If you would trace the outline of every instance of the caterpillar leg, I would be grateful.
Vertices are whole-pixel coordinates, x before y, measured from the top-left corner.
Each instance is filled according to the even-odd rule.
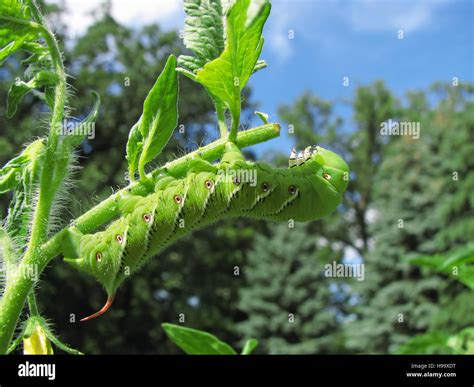
[[[189,166],[188,173],[193,173],[208,172],[215,173],[217,169],[217,168],[207,161],[206,161],[200,157],[196,157],[189,162]]]
[[[121,215],[124,216],[128,214],[130,214],[144,201],[145,197],[136,195],[129,194],[125,193],[119,198],[118,203],[118,207]]]
[[[64,256],[70,258],[68,259],[79,258],[80,256],[80,242],[84,234],[75,227],[70,227],[64,237],[62,241],[62,251]]]
[[[239,147],[234,143],[229,141],[225,145],[225,150],[222,158],[220,164],[221,167],[245,166],[246,162],[245,157]]]
[[[174,169],[166,169],[163,173],[163,175],[160,180],[167,177],[171,177],[175,179],[182,179],[186,177],[191,171],[196,173],[201,172],[215,172],[216,168],[209,162],[198,155],[194,155],[192,159],[188,159],[187,163],[186,163],[185,167],[179,168],[178,170]]]

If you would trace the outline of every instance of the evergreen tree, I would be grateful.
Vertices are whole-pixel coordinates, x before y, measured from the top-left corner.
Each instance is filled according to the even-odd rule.
[[[358,130],[347,135],[341,132],[342,119],[334,115],[331,103],[306,92],[290,106],[283,106],[278,110],[284,122],[293,127],[295,146],[301,149],[311,144],[323,144],[343,155],[351,167],[351,178],[344,202],[336,213],[322,220],[290,230],[276,227],[274,236],[262,237],[257,241],[258,251],[254,250],[249,256],[249,267],[247,271],[248,288],[242,291],[241,309],[247,313],[247,320],[239,325],[239,331],[246,335],[252,335],[260,339],[267,351],[277,353],[338,353],[343,345],[342,323],[352,311],[353,295],[351,291],[354,279],[333,280],[324,276],[321,271],[326,263],[334,261],[341,263],[349,248],[363,256],[369,245],[368,217],[372,196],[372,178],[380,162],[384,144],[379,135],[380,122],[396,116],[398,111],[398,102],[379,80],[372,85],[357,88],[354,101],[355,119]],[[291,325],[282,316],[288,316],[287,305],[280,300],[296,300],[294,304],[295,310],[304,311],[297,325]],[[285,269],[290,265],[301,267],[301,271],[289,272]],[[305,257],[318,245],[325,248],[317,248],[311,259]],[[308,298],[299,304],[298,294],[302,294]],[[297,282],[302,276],[307,276],[309,282]],[[311,247],[306,246],[303,241],[307,241]],[[269,298],[269,289],[274,290]],[[312,316],[304,315],[309,310]]]
[[[464,288],[437,275],[427,275],[418,268],[408,264],[407,258],[416,254],[429,255],[449,250],[470,240],[472,233],[474,167],[472,158],[466,156],[473,153],[474,137],[473,104],[465,99],[466,92],[473,92],[470,86],[454,88],[446,85],[447,94],[434,108],[430,108],[426,98],[421,94],[411,94],[403,121],[420,123],[421,133],[419,140],[409,135],[394,137],[385,151],[384,160],[374,180],[374,207],[378,216],[371,229],[374,247],[366,257],[366,280],[359,289],[361,297],[358,307],[358,319],[347,326],[348,347],[360,352],[386,352],[393,351],[412,336],[427,330],[436,322],[439,328],[443,312],[443,305],[452,301]],[[468,325],[474,323],[474,317],[463,316],[464,323]]]
[[[257,235],[252,249],[248,254],[248,262],[242,269],[248,286],[241,288],[239,305],[241,310],[245,312],[248,318],[236,326],[242,337],[256,337],[260,341],[259,352],[274,354],[291,354],[332,353],[340,351],[343,343],[338,318],[337,300],[333,290],[334,280],[325,277],[325,264],[339,259],[342,253],[335,254],[331,246],[318,243],[318,238],[308,232],[305,226],[300,224],[291,229],[286,224],[275,224],[270,227],[270,235]]]

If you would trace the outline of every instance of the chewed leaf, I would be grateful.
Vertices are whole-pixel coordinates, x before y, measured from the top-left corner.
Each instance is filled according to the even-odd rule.
[[[159,155],[168,142],[173,132],[177,125],[178,115],[177,101],[178,99],[178,82],[176,68],[177,61],[174,55],[170,55],[164,69],[150,92],[146,98],[144,104],[143,114],[141,118],[139,128],[143,141],[143,146],[139,161],[139,169],[141,177],[143,177],[145,165]]]
[[[229,345],[223,342],[213,335],[206,332],[194,329],[166,323],[165,322],[162,326],[169,338],[180,348],[187,354],[206,355],[233,355],[238,353]]]

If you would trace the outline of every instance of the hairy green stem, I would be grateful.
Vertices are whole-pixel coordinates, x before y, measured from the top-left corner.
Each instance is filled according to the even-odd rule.
[[[0,302],[0,353],[5,353],[11,340],[20,314],[26,299],[38,278],[34,277],[22,275],[7,283],[4,294]],[[133,182],[128,186],[114,194],[75,220],[74,225],[81,231],[85,233],[93,231],[102,225],[108,222],[118,215],[118,200],[122,194],[128,191],[137,194],[145,195],[150,192],[150,187],[139,182]],[[19,273],[28,273],[30,268],[34,267],[34,272],[39,276],[48,263],[55,257],[61,253],[61,242],[68,229],[66,228],[59,232],[47,242],[42,245],[35,245],[32,251],[19,263]],[[219,139],[185,156],[170,162],[146,176],[149,180],[153,181],[159,178],[160,174],[170,170],[176,173],[184,172],[188,161],[196,156],[208,161],[213,161],[222,156],[227,139]],[[269,124],[238,133],[236,140],[237,145],[242,148],[264,142],[279,136],[280,128],[279,124]]]
[[[240,81],[237,77],[234,80],[233,95],[234,93],[234,100],[239,102],[234,104],[233,108],[231,108],[232,121],[231,128],[229,135],[229,140],[235,143],[237,136],[238,130],[239,130],[241,110],[241,90],[239,85]]]
[[[228,129],[225,120],[225,107],[218,103],[215,106],[216,110],[220,135],[221,138],[226,138],[228,135]]]
[[[39,316],[39,312],[38,309],[35,295],[33,291],[30,291],[30,292],[28,296],[28,306],[30,314],[30,316]]]
[[[19,266],[19,275],[6,284],[5,291],[0,303],[0,353],[5,353],[11,339],[26,298],[32,290],[33,285],[37,279],[30,273],[41,273],[47,262],[42,261],[41,246],[46,240],[50,216],[55,197],[67,173],[72,150],[62,149],[62,145],[59,140],[59,133],[58,129],[61,125],[66,104],[66,75],[58,44],[53,34],[46,26],[42,18],[40,28],[49,49],[54,70],[58,77],[58,81],[55,87],[55,93],[54,104],[50,122],[50,130],[48,135],[44,160],[39,181],[39,190],[37,202],[33,215],[30,237],[24,257]],[[30,3],[36,16],[41,15],[34,1]]]
[[[232,122],[231,129],[229,134],[228,139],[233,142],[236,142],[237,136],[238,131],[240,123],[240,109],[238,112],[232,113]]]
[[[55,196],[67,173],[72,150],[62,149],[59,140],[59,130],[64,114],[66,102],[66,75],[61,55],[58,44],[51,31],[45,27],[44,21],[42,31],[50,52],[55,73],[58,77],[58,81],[55,87],[54,97],[54,104],[50,124],[50,128],[47,140],[45,156],[40,176],[38,201],[34,212],[29,243],[25,255],[25,259],[35,252],[35,249],[40,246],[46,240],[50,214]],[[33,14],[39,17],[40,13],[35,2],[31,2]]]

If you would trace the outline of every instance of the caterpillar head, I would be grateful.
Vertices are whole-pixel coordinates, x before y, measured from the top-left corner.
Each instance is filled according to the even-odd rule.
[[[78,258],[73,258],[65,257],[64,260],[79,270],[94,276],[104,287],[108,295],[107,301],[103,308],[96,313],[81,320],[84,321],[97,317],[106,312],[111,305],[116,291],[116,279],[120,271],[127,237],[128,226],[125,222],[118,220],[110,225],[107,230],[93,234],[79,235],[76,233],[72,238],[79,238],[74,256]]]
[[[295,149],[292,150],[289,161],[289,166],[292,172],[293,182],[287,182],[284,188],[289,191],[283,193],[298,199],[303,195],[307,196],[301,200],[296,200],[288,201],[293,206],[291,210],[294,215],[289,217],[299,221],[305,221],[318,219],[334,211],[341,202],[345,191],[349,182],[349,168],[345,161],[337,154],[322,147],[317,146],[313,147],[307,147],[304,151],[297,153]],[[306,183],[311,185],[308,187],[302,187]],[[286,215],[286,211],[282,211],[282,217]]]
[[[323,179],[329,183],[340,195],[343,195],[349,182],[349,168],[346,162],[338,154],[318,146],[316,146],[313,151],[311,157],[315,162],[321,166],[321,168],[319,172]]]

